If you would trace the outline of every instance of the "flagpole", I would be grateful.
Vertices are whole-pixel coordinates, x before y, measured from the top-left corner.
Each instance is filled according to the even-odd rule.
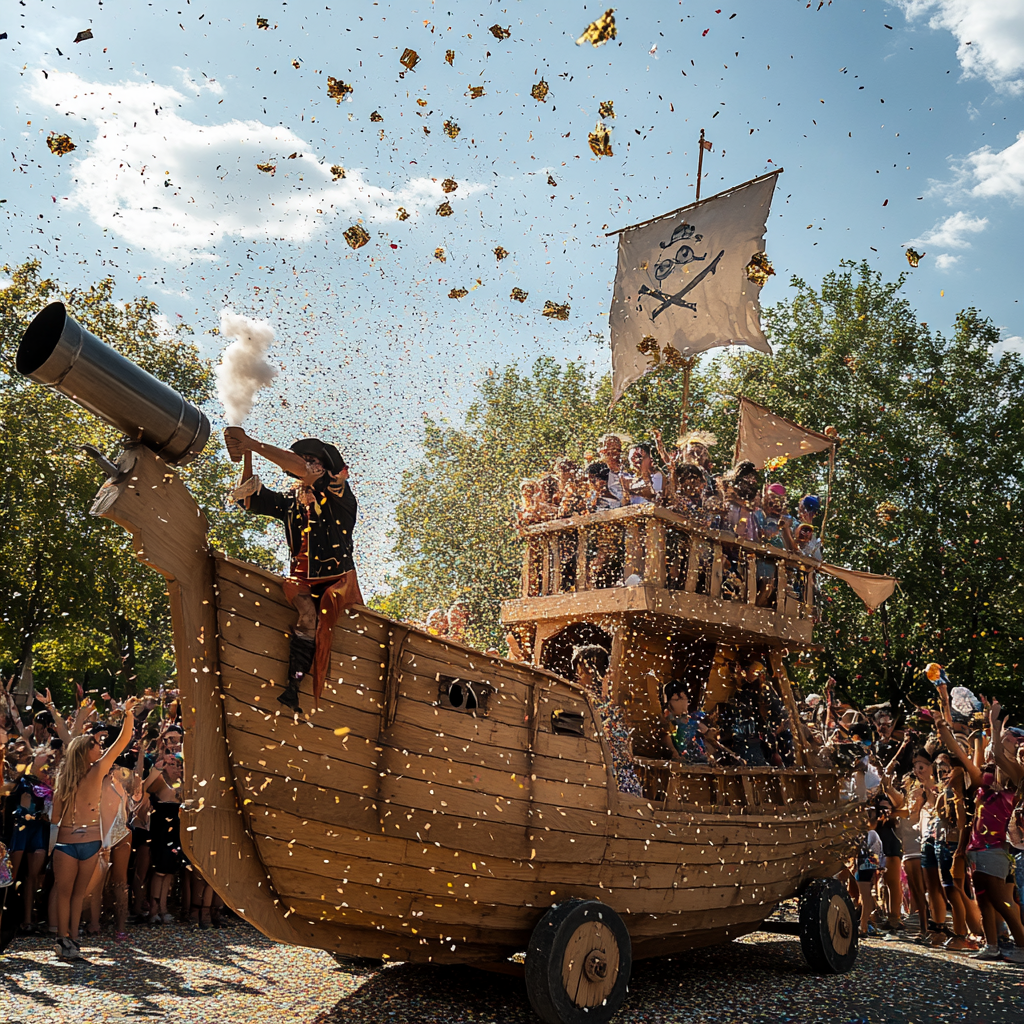
[[[702,170],[703,154],[705,147],[705,130],[701,127],[699,141],[698,165],[695,200],[700,201]]]

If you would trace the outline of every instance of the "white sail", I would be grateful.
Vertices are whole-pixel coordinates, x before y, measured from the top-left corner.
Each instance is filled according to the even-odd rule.
[[[679,365],[680,361],[714,347],[743,344],[768,354],[772,351],[760,327],[759,285],[756,271],[747,276],[752,258],[764,251],[764,237],[777,171],[664,216],[619,232],[618,261],[610,315],[614,400],[620,398],[626,387],[659,364]]]

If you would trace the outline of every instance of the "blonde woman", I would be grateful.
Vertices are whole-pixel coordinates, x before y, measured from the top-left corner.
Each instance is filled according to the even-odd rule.
[[[102,842],[100,811],[103,780],[131,739],[133,731],[133,709],[139,701],[131,696],[125,703],[123,724],[120,733],[104,752],[97,736],[75,736],[68,745],[55,781],[52,816],[51,842],[56,832],[53,854],[54,885],[56,896],[58,938],[54,949],[62,960],[81,960],[78,934],[84,898],[92,879]]]

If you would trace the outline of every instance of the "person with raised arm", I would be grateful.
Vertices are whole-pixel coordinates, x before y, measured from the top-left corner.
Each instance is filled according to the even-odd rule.
[[[357,515],[357,502],[348,481],[349,469],[337,447],[312,437],[298,440],[287,450],[250,438],[240,427],[227,427],[224,433],[230,457],[243,460],[243,480],[231,495],[249,513],[277,518],[284,524],[291,556],[290,576],[284,582],[284,596],[299,614],[291,636],[287,684],[277,700],[295,714],[302,714],[299,699],[303,678],[313,669],[312,691],[316,703],[329,671],[332,631],[338,616],[345,607],[364,603],[359,589],[353,557],[353,533]],[[265,487],[251,469],[253,452],[271,462],[297,481],[285,495]]]
[[[103,780],[132,738],[134,727],[133,709],[138,700],[130,696],[124,705],[124,718],[119,735],[104,752],[97,737],[92,735],[75,736],[67,746],[55,782],[51,820],[54,883],[56,890],[57,921],[58,935],[55,950],[61,960],[79,960],[81,956],[78,939],[83,900],[93,876],[96,859],[102,844],[100,809]]]

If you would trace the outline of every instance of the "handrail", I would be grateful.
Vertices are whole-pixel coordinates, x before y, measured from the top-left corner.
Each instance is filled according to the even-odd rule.
[[[703,526],[686,516],[652,504],[629,506],[519,527],[518,534],[525,541],[521,597],[532,598],[575,592],[607,590],[631,582],[737,605],[769,607],[788,620],[815,619],[813,579],[821,564],[794,552]]]

